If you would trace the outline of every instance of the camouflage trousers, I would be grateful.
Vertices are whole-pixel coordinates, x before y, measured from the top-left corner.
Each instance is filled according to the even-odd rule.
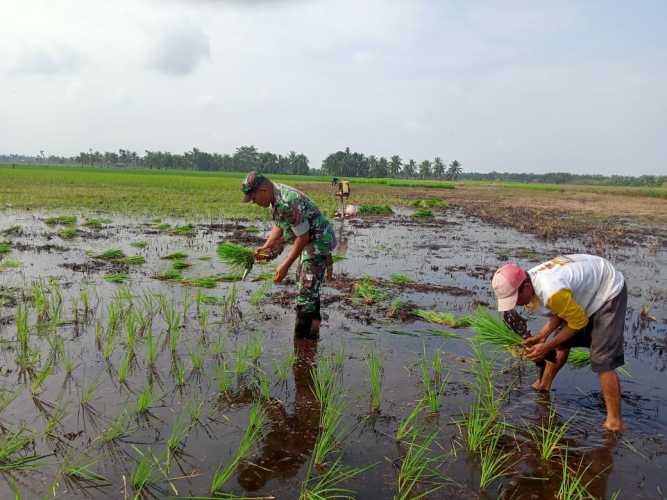
[[[301,310],[305,313],[319,313],[320,305],[320,289],[324,279],[326,269],[332,259],[330,254],[325,255],[317,254],[318,255],[306,254],[305,252],[301,254],[297,270],[297,296],[296,301],[297,309]]]

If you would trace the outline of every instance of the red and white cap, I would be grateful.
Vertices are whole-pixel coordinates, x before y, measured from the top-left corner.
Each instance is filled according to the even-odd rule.
[[[515,263],[509,263],[499,268],[494,275],[492,282],[492,286],[496,296],[497,300],[498,311],[507,311],[512,309],[516,306],[518,297],[518,289],[527,276],[526,272]]]

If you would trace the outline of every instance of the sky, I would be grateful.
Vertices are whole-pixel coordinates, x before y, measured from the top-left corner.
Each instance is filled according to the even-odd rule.
[[[0,0],[0,153],[74,155],[87,149],[184,152],[193,148],[231,154],[241,144],[284,154],[292,150],[305,153],[315,169],[328,154],[347,147],[363,153],[419,160],[440,156],[444,161],[460,160],[465,171],[558,172],[634,175],[667,173],[667,3],[663,0],[619,1],[321,0]]]

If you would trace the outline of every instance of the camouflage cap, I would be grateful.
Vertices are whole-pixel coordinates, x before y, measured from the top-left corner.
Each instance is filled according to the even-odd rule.
[[[245,195],[243,202],[247,202],[251,201],[252,195],[253,192],[264,183],[268,181],[268,178],[261,174],[259,174],[255,171],[250,171],[246,177],[242,185],[242,191]]]

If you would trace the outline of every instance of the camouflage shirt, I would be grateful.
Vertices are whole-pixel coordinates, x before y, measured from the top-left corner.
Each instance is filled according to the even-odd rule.
[[[309,233],[309,242],[303,251],[309,256],[328,255],[336,248],[335,234],[332,226],[311,199],[299,190],[282,184],[274,183],[274,189],[273,212],[272,216],[275,224],[283,230],[285,239],[290,240],[290,232],[296,237]]]

